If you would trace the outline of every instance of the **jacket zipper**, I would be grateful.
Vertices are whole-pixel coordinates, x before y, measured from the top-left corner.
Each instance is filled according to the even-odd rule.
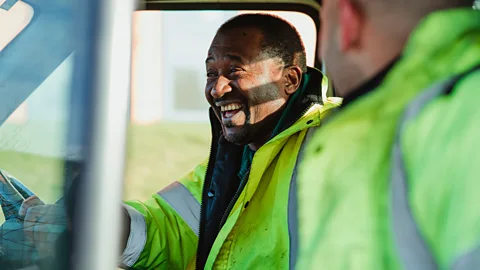
[[[219,228],[217,234],[218,235],[225,222],[227,217],[228,217],[227,213],[229,213],[232,209],[234,204],[243,190],[247,182],[246,180],[248,179],[251,167],[251,164],[250,166],[242,180],[239,187],[229,203],[226,209],[223,214],[221,219]]]
[[[201,248],[200,245],[203,241],[203,238],[205,222],[203,222],[205,217],[205,208],[202,203],[207,200],[208,189],[206,189],[208,183],[206,181],[211,178],[212,168],[212,163],[214,166],[216,157],[212,156],[213,151],[216,146],[215,144],[218,144],[218,136],[214,126],[215,125],[212,121],[212,142],[210,147],[209,158],[205,175],[201,199],[200,204],[200,215],[199,234],[197,248],[197,254],[195,266],[195,269],[198,269],[200,261],[200,252]]]

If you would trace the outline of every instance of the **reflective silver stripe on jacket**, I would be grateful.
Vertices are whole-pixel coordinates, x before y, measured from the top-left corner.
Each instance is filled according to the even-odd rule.
[[[463,270],[480,269],[480,246],[477,246],[476,248],[465,254],[464,254],[458,258],[455,262],[452,267],[452,270]]]
[[[142,213],[141,213],[134,208],[124,203],[124,209],[127,213],[130,218],[130,231],[129,235],[125,249],[120,257],[119,266],[124,269],[126,269],[133,266],[137,261],[145,247],[147,240],[147,227],[145,218]]]
[[[185,220],[185,221],[198,237],[199,232],[200,214],[200,204],[190,192],[184,185],[177,181],[157,193]]]
[[[313,127],[308,129],[299,151],[294,169],[292,175],[289,192],[288,207],[288,226],[290,242],[289,269],[295,269],[295,265],[297,260],[298,252],[298,216],[297,185],[297,174],[298,166],[302,158],[303,153],[306,143],[318,127]]]
[[[410,209],[407,182],[401,146],[401,135],[408,121],[412,119],[418,115],[424,107],[430,101],[444,92],[451,83],[450,79],[449,81],[439,83],[430,88],[425,91],[407,107],[397,130],[395,142],[392,154],[391,189],[391,193],[393,217],[393,225],[397,250],[401,258],[404,269],[411,270],[416,269],[433,270],[438,268],[435,261],[418,228]]]
[[[391,188],[391,197],[392,203],[394,236],[396,247],[404,269],[409,270],[419,269],[426,270],[437,270],[438,266],[428,246],[423,238],[411,211],[409,202],[408,183],[401,145],[401,135],[409,121],[413,119],[420,114],[423,108],[431,101],[437,97],[451,90],[456,82],[465,75],[479,69],[480,67],[477,67],[460,75],[434,85],[424,91],[413,101],[408,105],[400,122],[397,130],[392,155]],[[480,246],[470,252],[459,257],[451,269],[457,270],[476,269],[480,269]]]

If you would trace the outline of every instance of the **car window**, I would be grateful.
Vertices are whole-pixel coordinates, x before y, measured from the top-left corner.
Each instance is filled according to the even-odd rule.
[[[9,117],[0,127],[0,160],[1,168],[10,173],[20,180],[46,202],[52,203],[62,196],[63,180],[63,159],[66,155],[65,151],[68,115],[69,91],[69,86],[73,69],[73,55],[70,55],[53,71]]]
[[[201,11],[139,11],[134,14],[131,103],[126,178],[125,198],[143,200],[172,182],[183,176],[208,157],[210,138],[210,127],[208,117],[208,104],[204,97],[205,77],[205,57],[211,41],[220,25],[230,18],[241,13],[260,12],[275,14],[287,20],[297,28],[306,47],[308,65],[313,66],[315,59],[316,37],[316,27],[314,21],[304,13],[288,11],[212,11],[205,10]]]
[[[82,159],[79,150],[68,146],[69,131],[74,127],[81,129],[80,121],[71,117],[72,105],[71,101],[75,59],[74,44],[81,44],[75,31],[73,7],[74,1],[42,0],[0,0],[0,204],[0,269],[4,270],[25,268],[35,266],[41,269],[61,269],[61,262],[68,257],[65,247],[65,234],[68,223],[64,201],[64,183],[71,164],[77,164]],[[85,107],[79,103],[77,107]]]

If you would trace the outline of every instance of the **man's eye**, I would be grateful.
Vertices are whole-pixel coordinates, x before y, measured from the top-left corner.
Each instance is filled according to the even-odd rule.
[[[216,75],[216,73],[214,72],[207,72],[206,76],[209,77],[215,77]]]
[[[239,72],[243,71],[242,70],[242,69],[237,67],[233,67],[230,69],[230,73],[233,74]]]

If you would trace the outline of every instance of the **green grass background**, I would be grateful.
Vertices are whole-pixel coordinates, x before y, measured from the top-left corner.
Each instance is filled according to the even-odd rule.
[[[210,128],[208,123],[163,123],[151,125],[130,125],[128,129],[128,136],[124,186],[124,198],[144,200],[170,183],[180,178],[194,168],[194,166],[206,159],[209,151],[210,137]],[[0,167],[13,175],[47,202],[55,202],[62,194],[63,174],[62,176],[63,164],[62,159],[45,157],[39,155],[8,150],[2,150],[0,154]],[[0,139],[7,139],[7,144],[17,143],[21,146],[28,143],[32,149],[37,146],[46,150],[61,145],[62,139],[50,134],[59,134],[63,132],[43,132],[39,125],[34,125],[15,133],[15,126],[10,125],[9,127],[3,127]],[[5,134],[10,134],[8,138]],[[4,217],[1,215],[0,220]]]

